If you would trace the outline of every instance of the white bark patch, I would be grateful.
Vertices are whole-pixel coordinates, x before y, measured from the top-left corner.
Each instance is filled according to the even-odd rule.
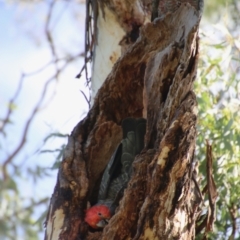
[[[193,112],[197,117],[198,113],[198,109],[196,105],[193,109]]]
[[[171,149],[167,146],[164,146],[164,147],[161,152],[158,158],[157,164],[161,166],[163,168],[165,165],[165,161],[168,156],[168,154],[170,150]]]
[[[155,235],[154,232],[156,231],[151,230],[153,229],[148,228],[144,229],[144,237],[140,239],[147,239],[156,240],[159,239],[155,236],[153,235]]]
[[[166,159],[168,156],[169,151],[171,150],[173,146],[164,146],[158,158],[157,164],[161,166],[163,168],[165,165]],[[171,125],[169,128],[170,131],[178,121],[179,120],[175,120]]]
[[[48,221],[46,231],[47,239],[50,240],[55,240],[59,239],[60,233],[61,233],[64,221],[64,218],[65,216],[62,209],[57,209],[54,214]]]
[[[174,229],[176,233],[179,232],[186,227],[186,223],[187,221],[186,216],[186,212],[180,209],[179,208],[174,217]]]
[[[97,21],[98,34],[97,35],[97,43],[95,48],[93,65],[92,82],[92,100],[93,100],[98,90],[102,85],[108,75],[112,69],[113,65],[118,59],[121,55],[121,48],[119,44],[120,40],[122,39],[125,34],[122,28],[118,22],[115,15],[106,7],[104,7],[105,18],[104,19],[102,11],[103,10],[99,9],[99,13]]]

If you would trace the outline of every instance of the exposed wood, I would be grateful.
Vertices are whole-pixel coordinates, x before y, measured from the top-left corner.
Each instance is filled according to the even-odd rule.
[[[140,35],[136,42],[131,46],[117,62],[96,96],[93,106],[86,118],[75,127],[70,137],[60,168],[56,186],[52,197],[47,222],[46,239],[62,239],[66,240],[85,239],[117,239],[192,239],[195,235],[195,222],[199,212],[198,208],[201,203],[193,176],[194,169],[193,162],[196,135],[197,105],[195,96],[192,90],[197,68],[198,52],[198,33],[199,15],[190,5],[184,4],[173,14],[167,14],[164,19],[157,19],[152,23],[148,23],[141,28]],[[101,175],[114,150],[121,139],[121,121],[127,117],[141,117],[144,115],[147,119],[147,131],[145,139],[145,148],[142,153],[136,157],[134,164],[134,172],[118,209],[103,232],[88,233],[88,226],[83,222],[84,214],[88,200],[93,204],[96,200],[96,193]],[[53,237],[57,234],[58,238]]]
[[[89,80],[87,64],[92,61],[92,74],[91,78],[92,104],[93,102],[98,90],[102,85],[108,75],[111,71],[113,66],[119,58],[123,52],[125,52],[127,48],[135,42],[139,35],[139,28],[150,20],[151,9],[150,8],[151,0],[123,0],[119,1],[105,0],[86,0],[86,25],[85,48],[85,65],[77,76],[79,78],[84,69],[86,73],[87,83]]]
[[[91,89],[92,87],[92,94],[94,98],[98,90],[101,86],[110,72],[113,66],[118,59],[121,55],[121,47],[119,43],[125,34],[124,31],[117,20],[116,16],[104,5],[103,9],[99,9],[98,13],[97,24],[97,29],[100,29],[94,34],[97,34],[97,40],[94,51],[93,59],[92,84]]]

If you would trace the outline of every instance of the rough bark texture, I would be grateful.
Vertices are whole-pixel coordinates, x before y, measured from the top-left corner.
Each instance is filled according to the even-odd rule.
[[[198,33],[199,15],[190,5],[184,4],[173,14],[169,14],[163,19],[159,19],[142,27],[139,38],[124,54],[115,65],[97,95],[92,108],[85,119],[76,126],[71,134],[59,171],[57,182],[51,201],[50,208],[46,224],[47,228],[45,239],[62,239],[66,240],[85,239],[117,239],[193,239],[195,235],[195,222],[198,215],[198,208],[201,203],[201,199],[193,177],[194,166],[193,161],[196,135],[197,107],[196,99],[192,89],[196,73],[198,53]],[[145,147],[142,153],[135,158],[133,174],[115,215],[111,219],[107,227],[101,232],[88,232],[88,227],[84,222],[84,212],[87,206],[87,201],[95,202],[101,175],[114,150],[121,139],[121,121],[127,117],[143,117],[147,117],[147,132],[145,138]]]

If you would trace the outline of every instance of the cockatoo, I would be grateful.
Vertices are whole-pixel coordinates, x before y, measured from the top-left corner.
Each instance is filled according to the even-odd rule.
[[[142,150],[144,146],[144,138],[146,130],[146,120],[142,118],[136,119],[132,118],[128,118],[123,120],[122,124],[123,138],[121,142],[118,146],[111,158],[103,174],[101,182],[99,191],[97,204],[93,206],[86,211],[85,220],[93,229],[102,228],[108,223],[108,221],[115,212],[115,210],[119,203],[119,200],[122,198],[124,190],[127,186],[128,182],[130,179],[132,171],[132,164],[136,155],[138,155]]]

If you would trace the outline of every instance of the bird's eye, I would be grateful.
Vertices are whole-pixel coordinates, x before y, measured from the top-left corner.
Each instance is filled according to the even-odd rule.
[[[102,216],[101,212],[98,212],[98,215],[101,216]]]

